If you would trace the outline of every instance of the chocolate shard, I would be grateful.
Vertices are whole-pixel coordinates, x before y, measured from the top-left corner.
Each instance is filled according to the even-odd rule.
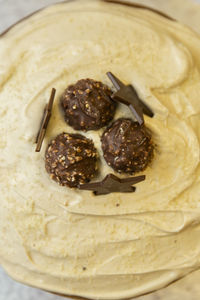
[[[152,118],[154,115],[154,113],[153,112],[147,104],[143,102],[144,101],[140,99],[135,89],[132,85],[129,85],[132,90],[132,93],[136,95],[134,96],[137,97],[141,106],[142,106],[143,112],[144,114]]]
[[[108,78],[109,78],[116,89],[117,91],[124,87],[124,85],[113,73],[109,72],[107,72],[107,74]]]
[[[117,91],[112,95],[112,99],[116,101],[118,101],[128,106],[133,113],[136,119],[141,126],[144,122],[143,113],[149,116],[149,117],[153,117],[155,115],[154,114],[150,108],[140,99],[136,91],[132,85],[126,85],[121,82],[115,75],[110,72],[107,72],[107,75],[116,89]]]
[[[138,102],[138,98],[135,93],[132,92],[132,89],[130,85],[129,86],[125,86],[116,92],[112,95],[112,99],[120,102],[128,106],[132,112],[136,119],[139,124],[142,125],[144,124],[143,110],[141,105],[139,101]]]
[[[103,180],[99,182],[89,183],[79,185],[79,189],[84,190],[92,190],[94,195],[103,195],[115,192],[124,193],[126,193],[135,192],[136,188],[132,185],[140,182],[144,180],[145,180],[145,175],[143,175],[135,177],[123,178],[119,178],[113,174],[108,174]]]
[[[44,140],[45,135],[47,128],[51,115],[51,113],[55,96],[56,90],[57,89],[53,88],[52,89],[49,101],[47,105],[45,107],[41,123],[40,128],[37,135],[36,140],[36,147],[35,151],[38,152],[40,152],[43,140]]]

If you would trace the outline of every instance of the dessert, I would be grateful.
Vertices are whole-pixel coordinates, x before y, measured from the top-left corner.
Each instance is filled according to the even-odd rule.
[[[108,124],[111,119],[113,118],[115,110],[115,104],[110,97],[111,97],[111,90],[104,84],[100,82],[89,79],[81,79],[75,84],[68,87],[62,97],[61,101],[67,123],[75,129],[78,130],[96,130],[103,127]]]
[[[147,166],[151,160],[153,155],[153,146],[150,135],[144,125],[140,126],[138,122],[134,122],[132,119],[118,119],[105,130],[101,138],[102,146],[104,157],[109,166],[110,166],[116,171],[120,173],[133,173],[143,171]]]
[[[199,105],[200,88],[199,61],[200,40],[198,35],[185,26],[149,10],[101,1],[87,1],[83,2],[78,0],[48,7],[15,26],[0,39],[0,152],[0,196],[1,200],[0,219],[0,263],[13,278],[27,284],[60,294],[73,295],[95,299],[123,299],[147,293],[165,286],[199,267],[200,249],[199,236],[200,232],[199,193],[200,184],[199,145],[200,138],[199,125],[200,110]],[[66,123],[60,105],[60,100],[66,88],[88,78],[113,88],[105,73],[110,71],[128,85],[133,85],[139,96],[154,111],[154,118],[144,117],[145,126],[150,129],[155,147],[154,157],[146,169],[135,176],[146,176],[144,180],[137,184],[135,192],[115,192],[96,196],[91,190],[83,190],[60,185],[49,176],[45,169],[45,152],[52,140],[64,132],[70,135],[79,134],[92,141],[99,155],[98,171],[89,184],[102,181],[110,173],[120,178],[119,183],[123,183],[126,175],[113,172],[104,159],[101,147],[101,138],[107,126],[99,129],[80,131]],[[44,108],[48,100],[52,87],[57,88],[51,117],[40,152],[35,152],[35,141]],[[112,123],[120,119],[134,119],[131,110],[122,103],[118,103],[113,118]]]
[[[72,134],[62,133],[52,140],[48,146],[45,155],[45,166],[47,171],[50,175],[50,177],[61,185],[66,186],[72,187],[76,187],[80,184],[89,181],[93,177],[96,172],[97,168],[97,152],[92,141],[83,136],[79,134]]]

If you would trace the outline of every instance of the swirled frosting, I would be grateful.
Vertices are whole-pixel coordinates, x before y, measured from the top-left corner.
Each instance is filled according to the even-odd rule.
[[[67,295],[75,295],[98,299],[119,299],[140,295],[162,287],[190,272],[200,266],[200,120],[200,40],[198,35],[185,26],[147,10],[92,0],[88,1],[75,1],[52,6],[41,11],[15,26],[0,39],[0,203],[0,262],[8,273],[17,280],[43,289]],[[111,85],[104,74],[110,70],[125,82],[133,84],[142,99],[148,103],[156,114],[153,119],[145,117],[146,125],[151,129],[156,146],[155,157],[151,165],[145,170],[146,180],[138,184],[136,192],[128,194],[116,193],[97,197],[90,192],[62,187],[51,180],[45,170],[44,161],[45,148],[51,139],[61,132],[75,132],[64,120],[59,108],[59,99],[66,86],[82,78],[92,78]],[[35,152],[35,140],[44,108],[53,86],[58,90],[47,134],[40,153]],[[101,176],[112,171],[103,160],[100,144],[101,130],[82,133],[93,140],[101,156]],[[132,117],[127,107],[120,105],[114,118]]]

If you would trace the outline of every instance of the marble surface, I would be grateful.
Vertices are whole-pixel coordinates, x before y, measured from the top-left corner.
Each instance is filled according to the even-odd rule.
[[[200,0],[137,0],[138,3],[144,3],[154,7],[161,8],[167,13],[192,27],[200,33],[200,4]],[[184,278],[164,289],[156,292],[150,295],[139,297],[137,300],[191,300],[200,300],[200,271],[196,271]],[[40,8],[50,4],[61,2],[54,0],[0,0],[0,33],[7,28],[7,27],[16,22],[21,18]],[[33,300],[37,299],[46,300],[60,300],[64,298],[57,296],[29,287],[23,285],[14,281],[6,275],[2,268],[0,266],[0,300]]]

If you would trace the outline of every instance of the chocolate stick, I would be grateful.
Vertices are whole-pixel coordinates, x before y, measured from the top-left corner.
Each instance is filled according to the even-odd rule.
[[[56,90],[57,89],[53,88],[52,89],[49,101],[47,105],[45,107],[41,123],[39,131],[36,138],[36,147],[35,151],[38,152],[40,152],[42,144],[43,141],[46,133],[47,128],[51,115],[51,113],[55,96]]]

